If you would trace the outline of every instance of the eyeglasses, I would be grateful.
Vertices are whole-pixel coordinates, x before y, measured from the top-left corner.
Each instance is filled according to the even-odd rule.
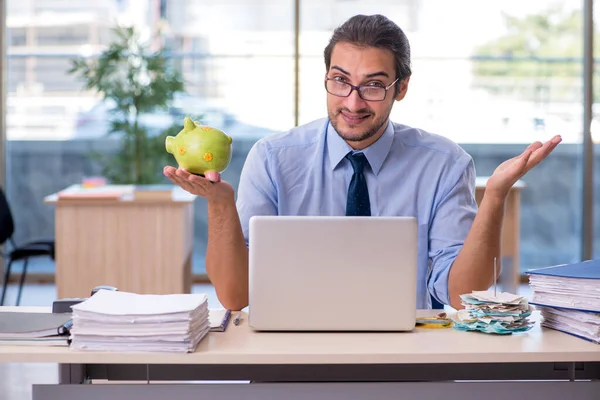
[[[398,78],[386,87],[381,86],[363,85],[355,86],[349,83],[326,77],[325,82],[325,87],[328,93],[340,97],[349,97],[353,90],[356,90],[360,98],[366,101],[383,101],[387,95],[387,91],[401,78]]]

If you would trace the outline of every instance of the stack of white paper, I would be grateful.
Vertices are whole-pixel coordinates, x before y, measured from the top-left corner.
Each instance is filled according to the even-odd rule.
[[[600,312],[600,279],[595,279],[544,275],[540,274],[531,274],[529,277],[529,283],[533,293],[532,303],[547,306],[561,307],[579,310],[595,311]]]
[[[596,313],[542,306],[536,306],[540,311],[543,318],[541,326],[557,330],[586,339],[600,345],[600,314]]]
[[[522,296],[504,292],[495,293],[492,291],[473,291],[472,293],[461,295],[461,303],[466,308],[458,311],[454,323],[454,328],[458,330],[467,331],[479,331],[487,333],[507,334],[526,331],[530,329],[533,324],[528,318],[531,314],[531,308],[526,299]]]
[[[73,325],[71,329],[71,348],[78,350],[109,351],[126,352],[130,351],[181,352],[193,352],[198,344],[209,331],[209,313],[206,294],[147,295],[116,291],[101,290],[85,301],[73,306]]]
[[[600,312],[600,260],[586,260],[586,261],[569,264],[565,264],[531,270],[527,272],[531,289],[533,293],[532,304],[548,307],[564,308],[582,311]]]

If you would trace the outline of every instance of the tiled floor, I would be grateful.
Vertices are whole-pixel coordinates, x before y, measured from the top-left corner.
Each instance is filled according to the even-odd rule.
[[[31,399],[31,384],[57,383],[57,364],[16,364],[0,364],[0,400],[27,400]],[[54,285],[47,285],[31,284],[25,286],[22,296],[21,305],[28,306],[50,306],[56,295],[56,291]],[[207,293],[210,308],[220,308],[221,306],[217,299],[213,287],[207,283],[202,285],[194,285],[193,290],[194,293]],[[16,298],[16,286],[10,286],[7,295],[5,305],[13,305]],[[522,285],[518,292],[527,296],[530,294],[528,285]]]

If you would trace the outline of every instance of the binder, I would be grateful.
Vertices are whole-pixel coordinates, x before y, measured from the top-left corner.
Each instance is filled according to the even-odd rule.
[[[599,344],[600,340],[600,260],[589,260],[571,264],[565,264],[528,271],[530,284],[533,294],[530,304],[536,305],[539,309],[542,317],[541,326],[559,331]]]
[[[42,313],[20,312],[4,312],[0,314],[0,345],[9,344],[23,344],[32,345],[36,344],[57,345],[68,345],[69,340],[69,329],[71,322],[71,313]]]
[[[588,260],[581,262],[569,264],[563,264],[547,267],[526,271],[526,275],[534,275],[549,276],[576,279],[585,279],[600,280],[600,259],[596,260]]]
[[[532,270],[525,272],[529,277],[529,283],[533,293],[530,304],[592,312],[600,312],[600,260],[589,260],[571,264],[564,264]]]
[[[560,331],[596,344],[600,344],[600,314],[584,311],[579,311],[571,309],[565,309],[557,307],[539,306],[539,309],[543,318],[540,326]]]
[[[52,313],[11,312],[3,312],[0,318],[0,338],[18,337],[23,338],[37,338],[67,334],[62,330],[71,322],[71,313],[66,313],[62,314]]]

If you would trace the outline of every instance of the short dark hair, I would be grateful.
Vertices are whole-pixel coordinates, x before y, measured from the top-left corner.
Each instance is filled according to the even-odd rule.
[[[324,56],[326,69],[328,72],[331,64],[331,57],[334,46],[339,42],[343,42],[358,46],[367,47],[372,47],[390,50],[394,54],[396,78],[400,78],[396,86],[396,95],[400,87],[400,82],[411,76],[410,47],[408,39],[400,27],[388,18],[382,15],[364,15],[360,14],[352,17],[334,30],[329,42],[324,51]]]

